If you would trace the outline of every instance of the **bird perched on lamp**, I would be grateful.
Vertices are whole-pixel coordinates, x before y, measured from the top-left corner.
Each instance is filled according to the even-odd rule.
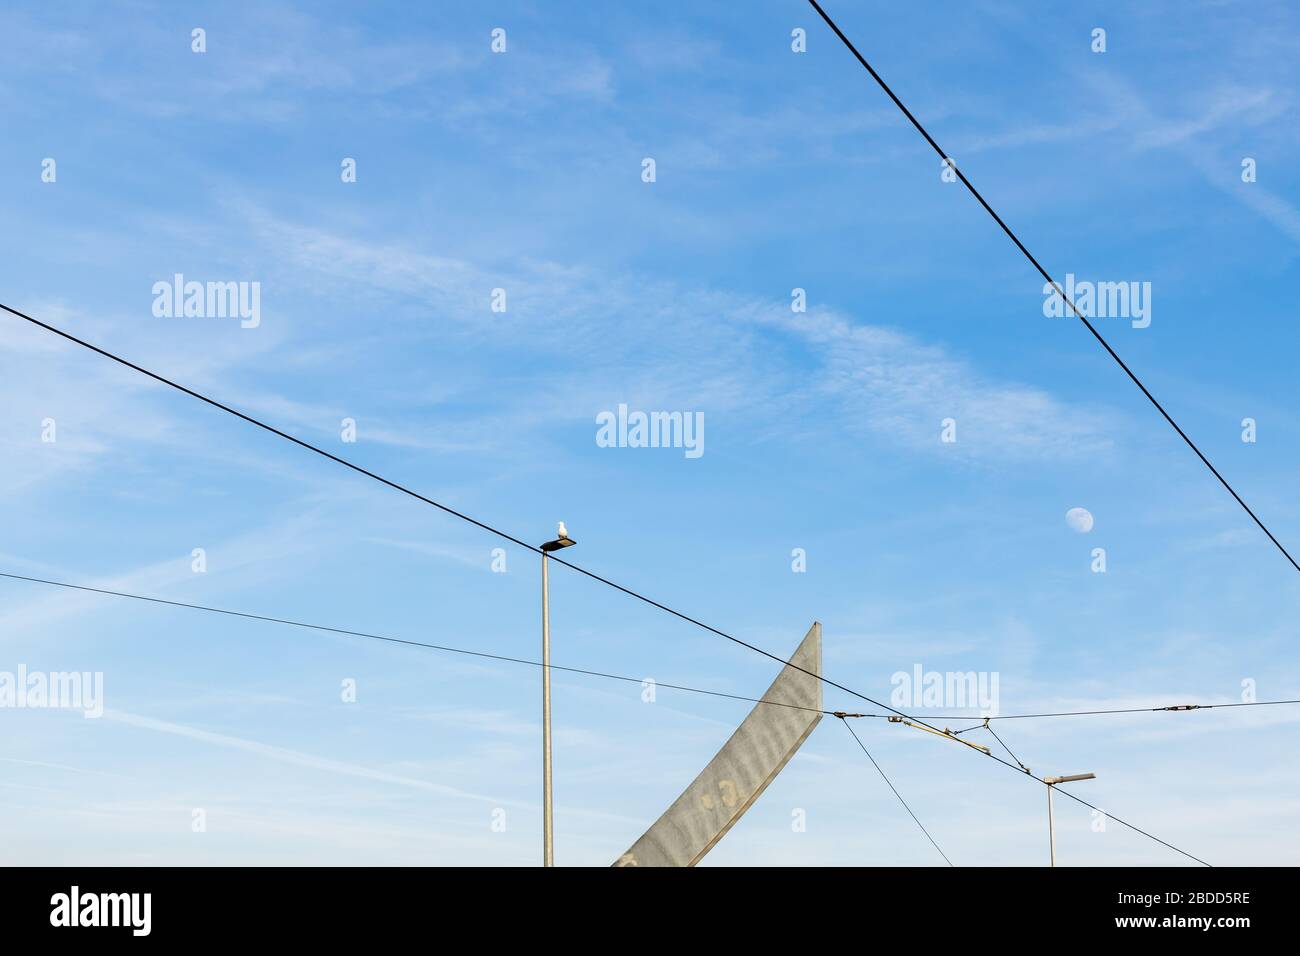
[[[557,539],[541,545],[541,550],[548,553],[572,546],[577,542],[569,537],[564,521],[558,522],[557,535]]]

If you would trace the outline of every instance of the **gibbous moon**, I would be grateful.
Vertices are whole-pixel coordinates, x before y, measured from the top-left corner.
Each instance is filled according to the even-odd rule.
[[[1079,533],[1086,533],[1091,531],[1094,525],[1093,515],[1086,508],[1077,507],[1069,509],[1065,516],[1067,525],[1073,530]]]

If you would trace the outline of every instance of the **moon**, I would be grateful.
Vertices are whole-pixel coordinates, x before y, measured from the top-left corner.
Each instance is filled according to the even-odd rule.
[[[1065,517],[1067,525],[1077,533],[1087,533],[1091,531],[1094,525],[1093,515],[1086,509],[1081,507],[1074,507],[1067,511]]]

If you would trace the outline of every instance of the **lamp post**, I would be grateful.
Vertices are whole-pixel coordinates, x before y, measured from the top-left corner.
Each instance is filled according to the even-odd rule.
[[[542,616],[542,671],[543,773],[543,821],[544,867],[553,867],[553,810],[550,669],[548,557],[551,552],[573,546],[577,543],[569,538],[564,523],[559,521],[556,539],[541,545]]]
[[[1092,772],[1063,776],[1050,776],[1044,778],[1044,782],[1047,786],[1047,793],[1049,824],[1050,866],[1055,867],[1055,851],[1052,796],[1054,787],[1059,784],[1094,779],[1096,775]]]

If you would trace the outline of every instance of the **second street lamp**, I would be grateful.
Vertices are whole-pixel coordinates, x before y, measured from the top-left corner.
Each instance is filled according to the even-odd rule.
[[[564,522],[558,522],[557,539],[541,544],[542,616],[542,670],[543,698],[542,705],[543,741],[543,821],[544,867],[553,867],[553,821],[552,748],[550,693],[549,589],[548,584],[548,557],[551,552],[570,547],[577,543],[568,536]]]
[[[1052,794],[1055,786],[1059,784],[1086,780],[1095,779],[1095,773],[1088,772],[1079,774],[1060,776],[1052,776],[1046,777],[1042,780],[1047,786],[1047,792],[1049,820],[1050,866],[1055,867],[1055,851],[1053,813]]]

